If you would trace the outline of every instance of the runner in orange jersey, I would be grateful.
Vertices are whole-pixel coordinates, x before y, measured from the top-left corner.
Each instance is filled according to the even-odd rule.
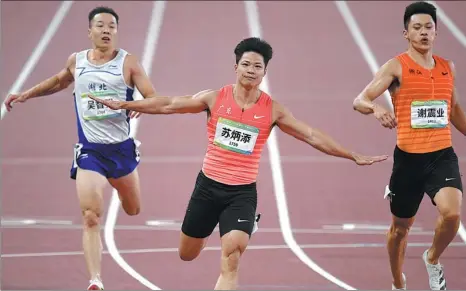
[[[150,114],[197,113],[207,111],[208,145],[202,169],[199,173],[183,222],[179,250],[179,254],[182,260],[191,261],[199,255],[217,224],[219,224],[221,240],[221,271],[215,289],[236,289],[237,285],[239,261],[248,244],[251,235],[257,228],[256,208],[257,204],[256,179],[258,173],[261,154],[272,128],[276,125],[284,132],[302,141],[327,154],[355,161],[359,165],[367,165],[386,160],[387,156],[368,157],[353,153],[338,144],[325,134],[294,118],[288,110],[259,88],[273,54],[271,46],[266,42],[258,38],[248,38],[240,42],[235,49],[236,61],[235,69],[237,79],[235,85],[228,85],[218,90],[206,90],[192,96],[178,97],[156,97],[146,100],[130,102],[108,102],[92,96],[91,98],[111,108],[129,109]]]
[[[440,213],[431,247],[423,252],[422,256],[428,273],[430,288],[434,290],[445,290],[446,282],[442,266],[438,259],[455,236],[459,227],[462,198],[462,184],[457,157],[452,147],[451,130],[450,123],[466,136],[466,117],[458,101],[455,86],[455,71],[453,63],[432,53],[433,42],[437,34],[436,8],[427,2],[416,2],[406,7],[404,18],[404,37],[409,41],[408,50],[385,63],[373,79],[354,101],[354,108],[364,114],[372,114],[387,128],[397,128],[397,144],[394,151],[394,165],[386,195],[389,199],[392,216],[392,223],[387,236],[387,245],[393,279],[392,289],[406,289],[406,278],[402,270],[408,231],[412,225],[423,196],[426,192]],[[394,114],[374,102],[387,88],[391,94],[394,107]]]

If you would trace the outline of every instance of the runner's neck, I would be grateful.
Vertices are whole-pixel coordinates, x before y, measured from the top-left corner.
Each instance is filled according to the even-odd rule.
[[[261,91],[257,88],[253,88],[249,90],[245,88],[240,85],[235,85],[233,88],[233,96],[234,98],[242,108],[248,107],[248,106],[257,102],[261,94]]]
[[[408,50],[408,55],[417,63],[423,67],[431,69],[435,67],[435,59],[434,61],[432,50],[428,50],[428,51],[424,53],[419,51],[412,47],[411,46]]]
[[[99,62],[100,61],[109,61],[113,59],[116,55],[118,53],[116,49],[112,48],[106,49],[97,48],[93,48],[90,53],[90,60]]]

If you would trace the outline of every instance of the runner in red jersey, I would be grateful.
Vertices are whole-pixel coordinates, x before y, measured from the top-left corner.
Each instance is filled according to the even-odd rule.
[[[218,90],[205,90],[192,96],[176,97],[154,97],[139,101],[120,102],[106,101],[90,96],[95,100],[111,108],[128,109],[137,112],[153,114],[198,113],[207,111],[209,117],[207,123],[209,142],[202,169],[199,173],[183,222],[179,250],[179,254],[182,260],[190,261],[197,258],[215,227],[219,223],[222,249],[221,271],[215,289],[237,289],[239,261],[248,244],[251,235],[255,229],[257,200],[256,182],[262,150],[272,129],[276,125],[284,132],[327,154],[355,161],[359,165],[367,165],[386,160],[388,156],[367,157],[349,151],[334,141],[324,133],[298,120],[283,106],[258,88],[266,72],[267,66],[272,57],[272,47],[266,42],[258,38],[248,38],[241,41],[235,48],[236,62],[235,68],[237,80],[235,85],[228,85]]]

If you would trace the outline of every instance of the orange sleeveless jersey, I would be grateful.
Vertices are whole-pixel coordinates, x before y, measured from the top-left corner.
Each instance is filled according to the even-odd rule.
[[[237,104],[233,97],[233,85],[227,85],[221,89],[216,99],[215,104],[210,113],[211,115],[207,123],[208,146],[204,160],[202,170],[206,176],[218,182],[230,185],[238,185],[249,184],[255,182],[258,174],[261,153],[270,133],[272,125],[272,106],[273,102],[271,97],[265,93],[261,94],[256,104],[252,107],[243,111]]]
[[[452,146],[450,122],[450,115],[453,87],[453,79],[451,70],[447,60],[434,55],[435,63],[435,67],[431,70],[426,69],[416,63],[406,52],[395,57],[400,61],[402,68],[402,77],[399,90],[392,98],[396,119],[398,124],[397,133],[397,145],[402,150],[411,153],[428,153],[446,148]]]

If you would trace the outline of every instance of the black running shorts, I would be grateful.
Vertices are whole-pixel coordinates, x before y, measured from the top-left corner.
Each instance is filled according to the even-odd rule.
[[[186,211],[182,226],[182,231],[185,235],[196,238],[205,238],[211,235],[217,224],[219,223],[220,237],[233,230],[239,230],[245,232],[251,236],[256,218],[257,194],[256,183],[244,185],[227,185],[208,178],[201,170],[197,178],[194,190],[192,194],[188,205]]]
[[[391,192],[390,197],[390,208],[393,215],[400,218],[411,218],[416,214],[425,192],[430,198],[432,203],[436,205],[433,199],[439,190],[445,187],[452,187],[463,191],[461,176],[459,168],[458,159],[452,147],[429,153],[418,154],[408,153],[403,151],[395,146],[394,155],[394,162],[389,187]]]

